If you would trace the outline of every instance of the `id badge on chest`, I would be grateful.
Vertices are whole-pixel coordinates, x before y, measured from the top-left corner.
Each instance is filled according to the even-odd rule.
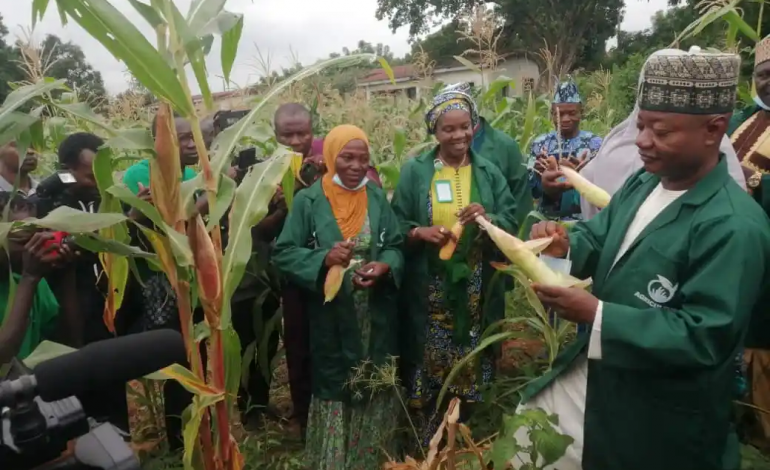
[[[453,195],[451,183],[447,180],[437,180],[435,183],[435,191],[436,197],[438,202],[443,203],[449,203],[453,202]]]

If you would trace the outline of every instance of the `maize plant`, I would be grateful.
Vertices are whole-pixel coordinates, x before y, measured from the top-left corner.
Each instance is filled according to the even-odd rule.
[[[179,381],[195,398],[185,414],[183,461],[186,469],[201,468],[206,470],[239,469],[244,463],[230,430],[232,404],[240,381],[240,343],[231,326],[229,300],[242,278],[251,254],[251,229],[266,215],[268,203],[290,167],[292,152],[280,147],[270,159],[253,167],[236,190],[235,182],[223,174],[239,141],[254,126],[255,117],[267,102],[289,85],[332,65],[343,65],[376,58],[370,53],[334,59],[308,67],[271,89],[247,116],[217,136],[208,153],[193,104],[185,67],[191,67],[207,109],[213,104],[205,63],[215,35],[221,36],[221,62],[225,80],[229,80],[243,26],[243,16],[224,10],[225,0],[195,0],[185,16],[171,0],[129,1],[154,30],[157,39],[155,46],[107,0],[56,0],[56,5],[63,24],[72,19],[120,60],[144,87],[159,99],[154,142],[147,131],[132,129],[130,135],[111,141],[96,156],[94,167],[102,199],[100,213],[120,212],[120,202],[140,210],[152,223],[152,227],[139,227],[154,248],[156,265],[165,273],[175,293],[191,371],[177,364],[163,371],[164,377]],[[124,186],[113,184],[112,169],[113,150],[124,148],[150,152],[150,187],[153,197],[152,205],[139,199]],[[131,252],[105,252],[101,258],[111,286],[105,309],[105,323],[111,325],[125,286]],[[174,118],[174,112],[190,122],[200,164],[200,175],[182,185]],[[193,308],[198,302],[202,308],[207,329],[208,364],[202,363],[198,340],[193,337]],[[102,244],[127,242],[127,229],[123,218],[121,227],[98,227]],[[230,207],[229,244],[224,254],[218,223]],[[200,193],[205,194],[209,209],[209,220],[206,225],[191,202]],[[33,23],[44,15],[50,0],[36,0],[32,3]]]

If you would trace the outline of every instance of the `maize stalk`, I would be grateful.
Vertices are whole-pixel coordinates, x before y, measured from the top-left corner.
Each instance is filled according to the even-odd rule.
[[[353,260],[345,267],[338,265],[332,266],[328,271],[325,281],[324,287],[325,303],[331,302],[337,295],[341,288],[345,273],[349,270],[360,264],[360,260]]]
[[[590,182],[576,171],[563,165],[560,169],[566,178],[581,195],[583,197],[591,204],[601,209],[605,208],[609,204],[611,197],[607,192]]]
[[[442,260],[449,260],[452,256],[457,246],[457,244],[463,232],[463,225],[459,221],[455,223],[451,229],[451,231],[455,238],[448,241],[441,249],[439,253],[439,258]]]
[[[511,262],[520,268],[531,281],[541,284],[562,287],[579,287],[584,288],[591,284],[591,279],[582,281],[567,274],[555,271],[546,265],[537,255],[545,249],[551,242],[552,238],[537,239],[524,242],[497,227],[479,215],[475,220],[488,234],[495,244]],[[506,267],[496,263],[492,265],[497,269],[502,270]]]

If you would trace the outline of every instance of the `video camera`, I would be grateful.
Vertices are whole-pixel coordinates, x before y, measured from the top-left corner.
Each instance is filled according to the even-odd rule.
[[[43,362],[32,370],[14,360],[14,379],[0,381],[0,409],[2,413],[0,432],[0,467],[15,470],[140,470],[140,463],[117,429],[109,424],[91,425],[76,395],[138,378],[175,363],[186,364],[185,348],[180,334],[172,330],[157,330],[150,332],[93,343],[78,351]]]
[[[66,191],[76,183],[75,177],[68,171],[64,170],[60,170],[47,177],[39,183],[34,193],[30,198],[34,203],[37,208],[37,212],[40,217],[45,216],[53,210],[54,198]]]

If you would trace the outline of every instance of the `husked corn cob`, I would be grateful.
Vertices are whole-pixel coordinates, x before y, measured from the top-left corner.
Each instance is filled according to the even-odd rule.
[[[357,260],[353,260],[345,267],[338,265],[333,266],[328,270],[324,286],[325,303],[331,302],[337,295],[341,287],[346,272],[361,263]]]
[[[561,170],[565,177],[573,186],[588,202],[601,209],[606,207],[609,204],[611,197],[607,192],[590,182],[573,169],[562,166]]]
[[[442,260],[449,260],[452,256],[457,246],[457,241],[450,239],[441,249],[439,253],[439,258]],[[458,241],[462,235],[464,226],[458,221],[453,226],[451,229],[452,234]]]
[[[537,255],[551,243],[552,238],[538,239],[525,242],[500,229],[479,215],[476,221],[488,234],[495,244],[512,263],[522,270],[531,281],[546,285],[565,287],[585,287],[590,284],[590,279],[586,281],[579,280],[567,274],[555,271],[545,264]],[[497,264],[496,268],[501,267]]]

